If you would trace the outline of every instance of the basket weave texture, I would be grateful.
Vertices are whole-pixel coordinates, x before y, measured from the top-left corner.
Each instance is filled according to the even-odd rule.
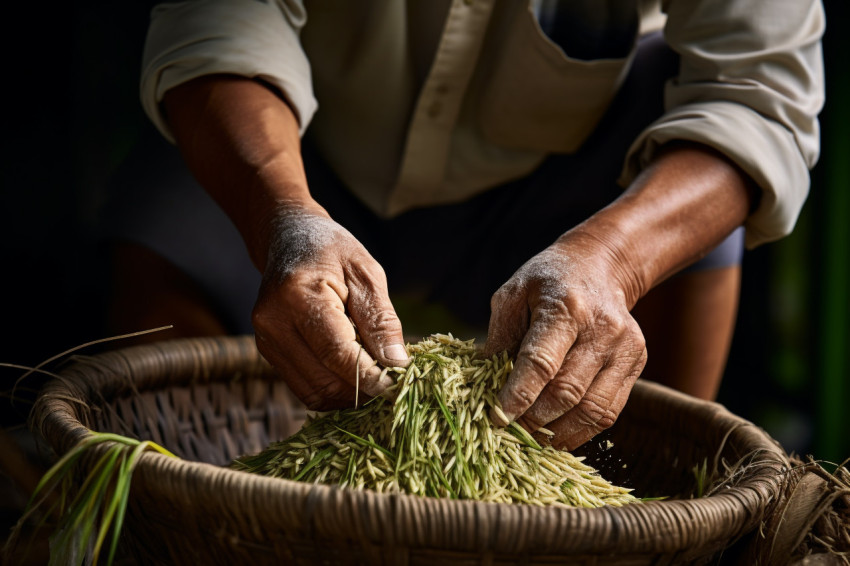
[[[738,563],[782,493],[782,478],[790,466],[785,453],[760,428],[713,403],[702,402],[649,382],[638,382],[620,419],[604,436],[614,447],[594,441],[584,447],[589,462],[614,483],[634,487],[637,496],[669,496],[664,500],[617,508],[583,509],[460,501],[356,491],[256,476],[222,467],[240,455],[257,452],[298,430],[307,412],[259,355],[252,337],[177,340],[123,349],[77,360],[46,386],[33,409],[32,424],[61,455],[96,430],[155,441],[180,456],[180,461],[151,451],[143,454],[133,475],[130,503],[121,541],[123,550],[143,564],[515,564],[693,564]],[[715,487],[707,497],[691,498],[697,488],[694,468],[706,462]]]

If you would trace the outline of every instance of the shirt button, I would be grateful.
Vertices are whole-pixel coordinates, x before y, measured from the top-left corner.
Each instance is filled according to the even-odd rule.
[[[439,84],[436,88],[436,94],[443,96],[447,94],[449,90],[449,86],[446,84]]]
[[[440,114],[442,110],[442,105],[439,101],[435,101],[428,107],[427,111],[427,115],[431,118],[437,118]]]

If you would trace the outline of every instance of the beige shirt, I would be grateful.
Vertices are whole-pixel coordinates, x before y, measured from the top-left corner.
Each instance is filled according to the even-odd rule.
[[[662,17],[648,1],[590,0],[572,2],[591,14],[586,27],[599,32],[614,22],[628,30],[630,50],[617,57],[589,60],[572,57],[546,36],[539,25],[540,0],[197,0],[161,5],[154,9],[144,53],[140,95],[146,112],[167,139],[173,140],[159,105],[166,90],[199,76],[221,72],[261,78],[279,88],[330,164],[352,191],[380,216],[391,217],[412,208],[462,200],[534,170],[548,154],[574,152],[593,131],[626,76],[639,34],[663,24],[666,41],[681,55],[680,74],[666,85],[664,115],[637,137],[626,157],[620,181],[625,187],[652,158],[658,147],[671,140],[689,140],[713,146],[736,162],[763,189],[759,207],[746,222],[749,247],[789,234],[809,191],[809,169],[815,164],[819,149],[818,115],[823,103],[823,75],[820,39],[824,29],[824,13],[819,0],[668,0]]]

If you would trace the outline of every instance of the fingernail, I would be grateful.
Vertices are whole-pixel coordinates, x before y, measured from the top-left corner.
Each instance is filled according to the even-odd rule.
[[[407,365],[409,360],[409,356],[405,348],[402,344],[393,344],[386,346],[383,350],[383,354],[386,359],[395,362],[399,362],[399,365]]]

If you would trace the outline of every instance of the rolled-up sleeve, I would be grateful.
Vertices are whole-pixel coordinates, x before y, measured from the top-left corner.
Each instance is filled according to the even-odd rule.
[[[665,4],[667,19],[664,38],[680,56],[680,73],[666,85],[664,115],[643,132],[632,145],[627,156],[621,182],[628,185],[664,143],[675,140],[685,140],[704,143],[722,152],[750,176],[761,189],[759,205],[746,221],[747,244],[750,248],[785,236],[792,230],[809,191],[809,171],[817,161],[819,150],[819,129],[817,116],[823,106],[824,86],[821,40],[825,25],[822,2],[797,0],[727,1],[671,0]]]
[[[215,74],[233,74],[250,78],[259,78],[275,86],[287,100],[297,117],[303,134],[317,108],[317,103],[313,94],[309,62],[300,44],[300,31],[307,18],[301,1],[285,0],[272,1],[250,0],[194,0],[185,2],[160,4],[153,9],[143,54],[140,94],[144,110],[163,135],[173,142],[173,137],[161,108],[162,98],[169,89],[200,76]]]

